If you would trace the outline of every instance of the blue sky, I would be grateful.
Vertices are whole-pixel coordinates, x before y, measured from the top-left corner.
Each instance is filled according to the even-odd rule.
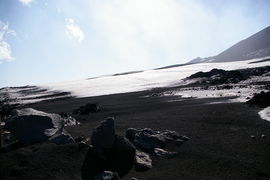
[[[266,0],[184,0],[0,0],[0,87],[11,86],[42,84],[46,83],[87,78],[100,75],[129,71],[155,68],[167,65],[183,63],[199,56],[206,57],[218,54],[235,43],[269,26],[270,22],[270,1]]]

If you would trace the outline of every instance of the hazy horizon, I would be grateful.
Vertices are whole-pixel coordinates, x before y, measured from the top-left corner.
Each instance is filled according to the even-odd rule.
[[[11,86],[29,85],[89,78],[95,76],[131,71],[156,68],[168,65],[185,63],[197,57],[206,57],[216,55],[238,42],[269,26],[270,8],[270,2],[266,0],[253,1],[249,0],[232,1],[176,0],[115,0],[111,1],[107,0],[101,1],[91,0],[87,1],[61,0],[0,0],[0,87]]]

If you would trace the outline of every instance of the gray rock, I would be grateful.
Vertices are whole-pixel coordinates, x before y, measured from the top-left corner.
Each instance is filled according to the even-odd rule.
[[[178,154],[178,152],[169,152],[164,150],[160,148],[155,148],[154,150],[154,154],[159,157],[169,158],[173,158],[177,156]]]
[[[96,180],[120,180],[120,178],[116,172],[107,171],[103,171],[103,172],[96,176],[95,179]]]
[[[63,118],[59,115],[55,114],[47,113],[35,110],[31,108],[24,108],[26,109],[15,110],[12,112],[12,116],[8,119],[7,120],[5,124],[5,129],[9,130],[14,136],[20,140],[23,144],[28,145],[34,144],[34,143],[47,140],[49,137],[53,136],[56,132],[64,127],[64,122]]]
[[[49,141],[56,144],[62,144],[75,143],[75,141],[71,135],[63,129],[61,130],[60,130],[53,135],[53,136],[49,138]]]
[[[80,123],[80,122],[76,120],[76,119],[71,116],[68,116],[64,118],[65,126],[70,126],[79,125]]]
[[[126,137],[133,142],[135,146],[147,152],[153,152],[155,147],[156,148],[162,148],[166,146],[166,144],[173,142],[177,145],[181,145],[182,144],[189,139],[188,137],[180,135],[177,132],[173,131],[166,130],[160,131],[155,131],[149,128],[138,129],[130,128],[126,131]]]
[[[148,170],[152,168],[152,161],[149,155],[146,153],[136,150],[136,155],[134,167],[137,172],[143,172]]]
[[[154,150],[154,148],[159,147],[164,147],[166,144],[166,140],[162,136],[158,134],[152,135],[146,133],[140,132],[135,135],[134,145],[144,150],[145,151],[150,152]]]

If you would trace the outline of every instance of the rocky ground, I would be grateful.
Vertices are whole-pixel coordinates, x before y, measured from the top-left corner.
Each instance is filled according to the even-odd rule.
[[[262,108],[240,102],[228,103],[228,100],[234,97],[195,98],[190,98],[160,95],[169,92],[178,91],[180,87],[164,88],[140,92],[84,98],[71,98],[26,105],[24,106],[49,113],[56,113],[64,115],[72,115],[80,124],[73,126],[65,126],[65,130],[75,138],[80,137],[90,138],[95,127],[106,117],[114,117],[116,135],[124,136],[128,128],[151,128],[155,130],[172,130],[187,136],[191,139],[179,146],[172,143],[166,145],[166,151],[179,153],[175,157],[171,158],[162,157],[149,153],[152,160],[152,168],[147,171],[138,172],[133,169],[122,179],[130,179],[134,177],[138,179],[208,179],[246,179],[270,179],[270,136],[269,132],[270,122],[260,119],[258,112]],[[78,143],[58,145],[48,142],[42,142],[0,154],[0,179],[80,179],[83,162],[89,147]],[[88,104],[99,104],[95,112],[80,114]],[[267,87],[267,82],[262,85]]]

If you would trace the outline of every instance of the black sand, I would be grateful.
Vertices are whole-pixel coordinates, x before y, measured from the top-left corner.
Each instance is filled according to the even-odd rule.
[[[74,137],[81,136],[90,136],[92,130],[104,117],[111,116],[115,116],[116,131],[119,135],[123,135],[126,129],[130,127],[140,128],[143,127],[149,127],[155,129],[165,129],[174,130],[191,138],[192,139],[179,147],[171,145],[166,149],[179,152],[178,156],[170,160],[153,158],[153,168],[147,172],[139,173],[133,170],[126,176],[126,180],[135,177],[139,179],[150,179],[155,180],[160,179],[181,179],[185,180],[194,179],[208,179],[237,180],[270,179],[270,123],[261,119],[258,115],[259,108],[254,107],[250,107],[242,103],[228,103],[208,104],[225,99],[183,99],[177,98],[182,101],[167,102],[170,100],[174,100],[178,97],[143,97],[152,93],[150,90],[145,92],[130,93],[97,97],[70,99],[65,99],[57,101],[45,102],[29,105],[28,106],[45,112],[62,113],[60,112],[71,113],[75,109],[87,103],[99,103],[102,109],[101,112],[83,116],[75,116],[81,123],[80,125],[66,128]],[[63,145],[59,146],[48,144],[36,145],[0,155],[1,165],[1,174],[0,179],[9,177],[11,179],[80,179],[80,167],[86,150],[73,150],[77,148],[70,145]],[[17,154],[31,150],[27,156]],[[268,138],[261,138],[261,134],[265,134]],[[256,136],[254,140],[250,136],[252,135]],[[23,163],[23,168],[19,165]],[[31,151],[36,148],[37,150]]]

